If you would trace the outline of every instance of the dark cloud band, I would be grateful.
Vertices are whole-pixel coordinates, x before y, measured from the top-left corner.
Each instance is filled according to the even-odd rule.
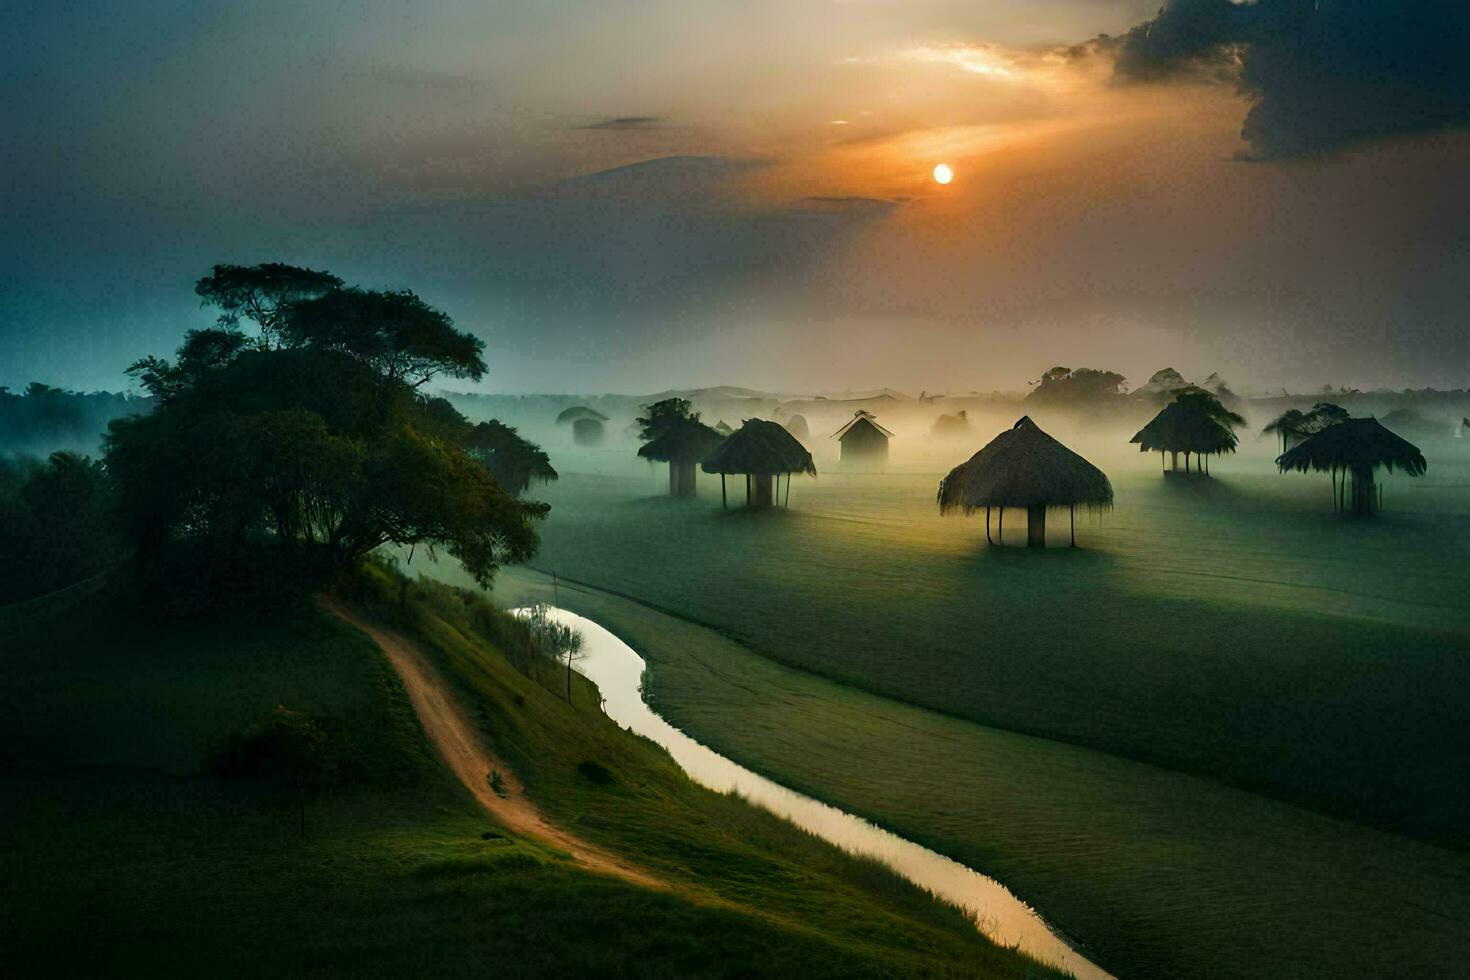
[[[1266,159],[1304,156],[1330,151],[1349,143],[1393,135],[1442,130],[1470,123],[1470,5],[1456,0],[1258,0],[1248,3],[1225,0],[1167,0],[1155,18],[1128,31],[1119,44],[1115,71],[1121,80],[1142,82],[1213,75],[1234,78],[1252,106],[1241,131],[1256,157]]]

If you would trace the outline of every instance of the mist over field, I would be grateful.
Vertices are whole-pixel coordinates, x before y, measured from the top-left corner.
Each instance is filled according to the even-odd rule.
[[[613,977],[1049,980],[1366,980],[1465,976],[1470,937],[1470,4],[1428,0],[632,0],[620,2],[99,0],[0,5],[0,952],[14,976]]]

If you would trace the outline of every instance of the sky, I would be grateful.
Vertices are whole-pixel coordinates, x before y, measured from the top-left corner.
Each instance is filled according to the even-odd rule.
[[[1198,378],[1215,370],[1245,390],[1470,384],[1470,5],[1444,0],[882,0],[591,2],[177,0],[0,1],[0,5],[0,385],[122,389],[133,358],[172,352],[186,329],[210,324],[191,287],[213,264],[282,261],[330,271],[359,286],[411,288],[487,342],[485,391],[634,392],[726,383],[783,391],[1017,389],[1055,364],[1116,369],[1138,384],[1164,365]],[[931,177],[940,162],[956,175],[946,186]]]

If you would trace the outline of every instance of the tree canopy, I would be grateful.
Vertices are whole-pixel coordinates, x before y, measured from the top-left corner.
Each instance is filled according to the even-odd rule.
[[[1026,400],[1042,404],[1064,405],[1098,401],[1117,397],[1123,394],[1126,388],[1126,378],[1117,372],[1088,368],[1073,369],[1059,366],[1049,370],[1037,381]]]
[[[548,512],[545,504],[517,500],[531,474],[555,476],[544,453],[498,423],[469,424],[446,400],[422,398],[415,389],[438,374],[478,377],[484,372],[481,340],[453,329],[450,319],[409,292],[371,292],[343,287],[326,273],[310,273],[325,291],[302,299],[300,282],[246,296],[228,292],[232,306],[250,317],[273,317],[270,344],[254,343],[227,325],[189,332],[172,363],[153,357],[136,363],[134,373],[160,400],[153,414],[116,420],[110,426],[105,455],[125,532],[145,551],[199,543],[211,554],[228,555],[253,546],[266,546],[295,567],[331,572],[386,544],[443,548],[485,585],[500,563],[525,559],[537,549],[534,521]],[[233,267],[221,267],[198,287],[221,293],[222,268],[236,289],[244,275]]]
[[[692,404],[687,398],[671,397],[643,406],[646,416],[639,417],[635,420],[640,429],[640,439],[645,442],[650,442],[662,436],[671,429],[686,421],[699,422],[701,413],[692,411]]]
[[[259,332],[257,342],[262,349],[270,349],[276,343],[285,309],[292,304],[341,288],[343,281],[332,274],[275,262],[252,266],[224,264],[214,266],[212,274],[197,281],[195,291],[206,305],[213,305],[221,310],[218,322],[222,329],[235,330],[243,317],[255,323]]]

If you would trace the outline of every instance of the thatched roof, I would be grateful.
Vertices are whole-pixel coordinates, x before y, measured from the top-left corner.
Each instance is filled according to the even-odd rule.
[[[1027,415],[1019,420],[964,463],[952,470],[940,483],[938,497],[941,514],[957,508],[968,514],[978,508],[1084,505],[1093,508],[1110,508],[1114,497],[1111,484],[1103,472],[1040,429]]]
[[[874,415],[864,410],[860,410],[854,413],[854,417],[834,433],[831,437],[841,440],[854,428],[860,426],[870,427],[888,438],[892,438],[893,433],[877,423]]]
[[[1276,461],[1280,471],[1371,470],[1381,465],[1391,472],[1398,467],[1411,476],[1421,476],[1428,467],[1420,450],[1411,443],[1387,429],[1374,418],[1345,420],[1314,434],[1278,457]]]
[[[725,437],[714,429],[695,419],[682,418],[669,423],[662,434],[640,447],[637,456],[656,461],[686,463],[698,462],[707,456],[724,441]]]
[[[591,419],[602,422],[608,421],[608,417],[587,406],[572,406],[559,413],[555,421],[559,424],[575,421],[579,419]]]
[[[1192,402],[1176,401],[1168,404],[1143,428],[1132,437],[1130,443],[1138,444],[1141,452],[1162,451],[1208,454],[1234,452],[1238,440],[1231,430],[1200,410]]]
[[[749,419],[702,462],[702,469],[708,473],[747,474],[806,473],[816,477],[816,470],[811,454],[788,432],[778,423],[757,419]]]
[[[734,430],[721,418],[714,427],[716,431],[723,435],[727,436],[733,433]]]

